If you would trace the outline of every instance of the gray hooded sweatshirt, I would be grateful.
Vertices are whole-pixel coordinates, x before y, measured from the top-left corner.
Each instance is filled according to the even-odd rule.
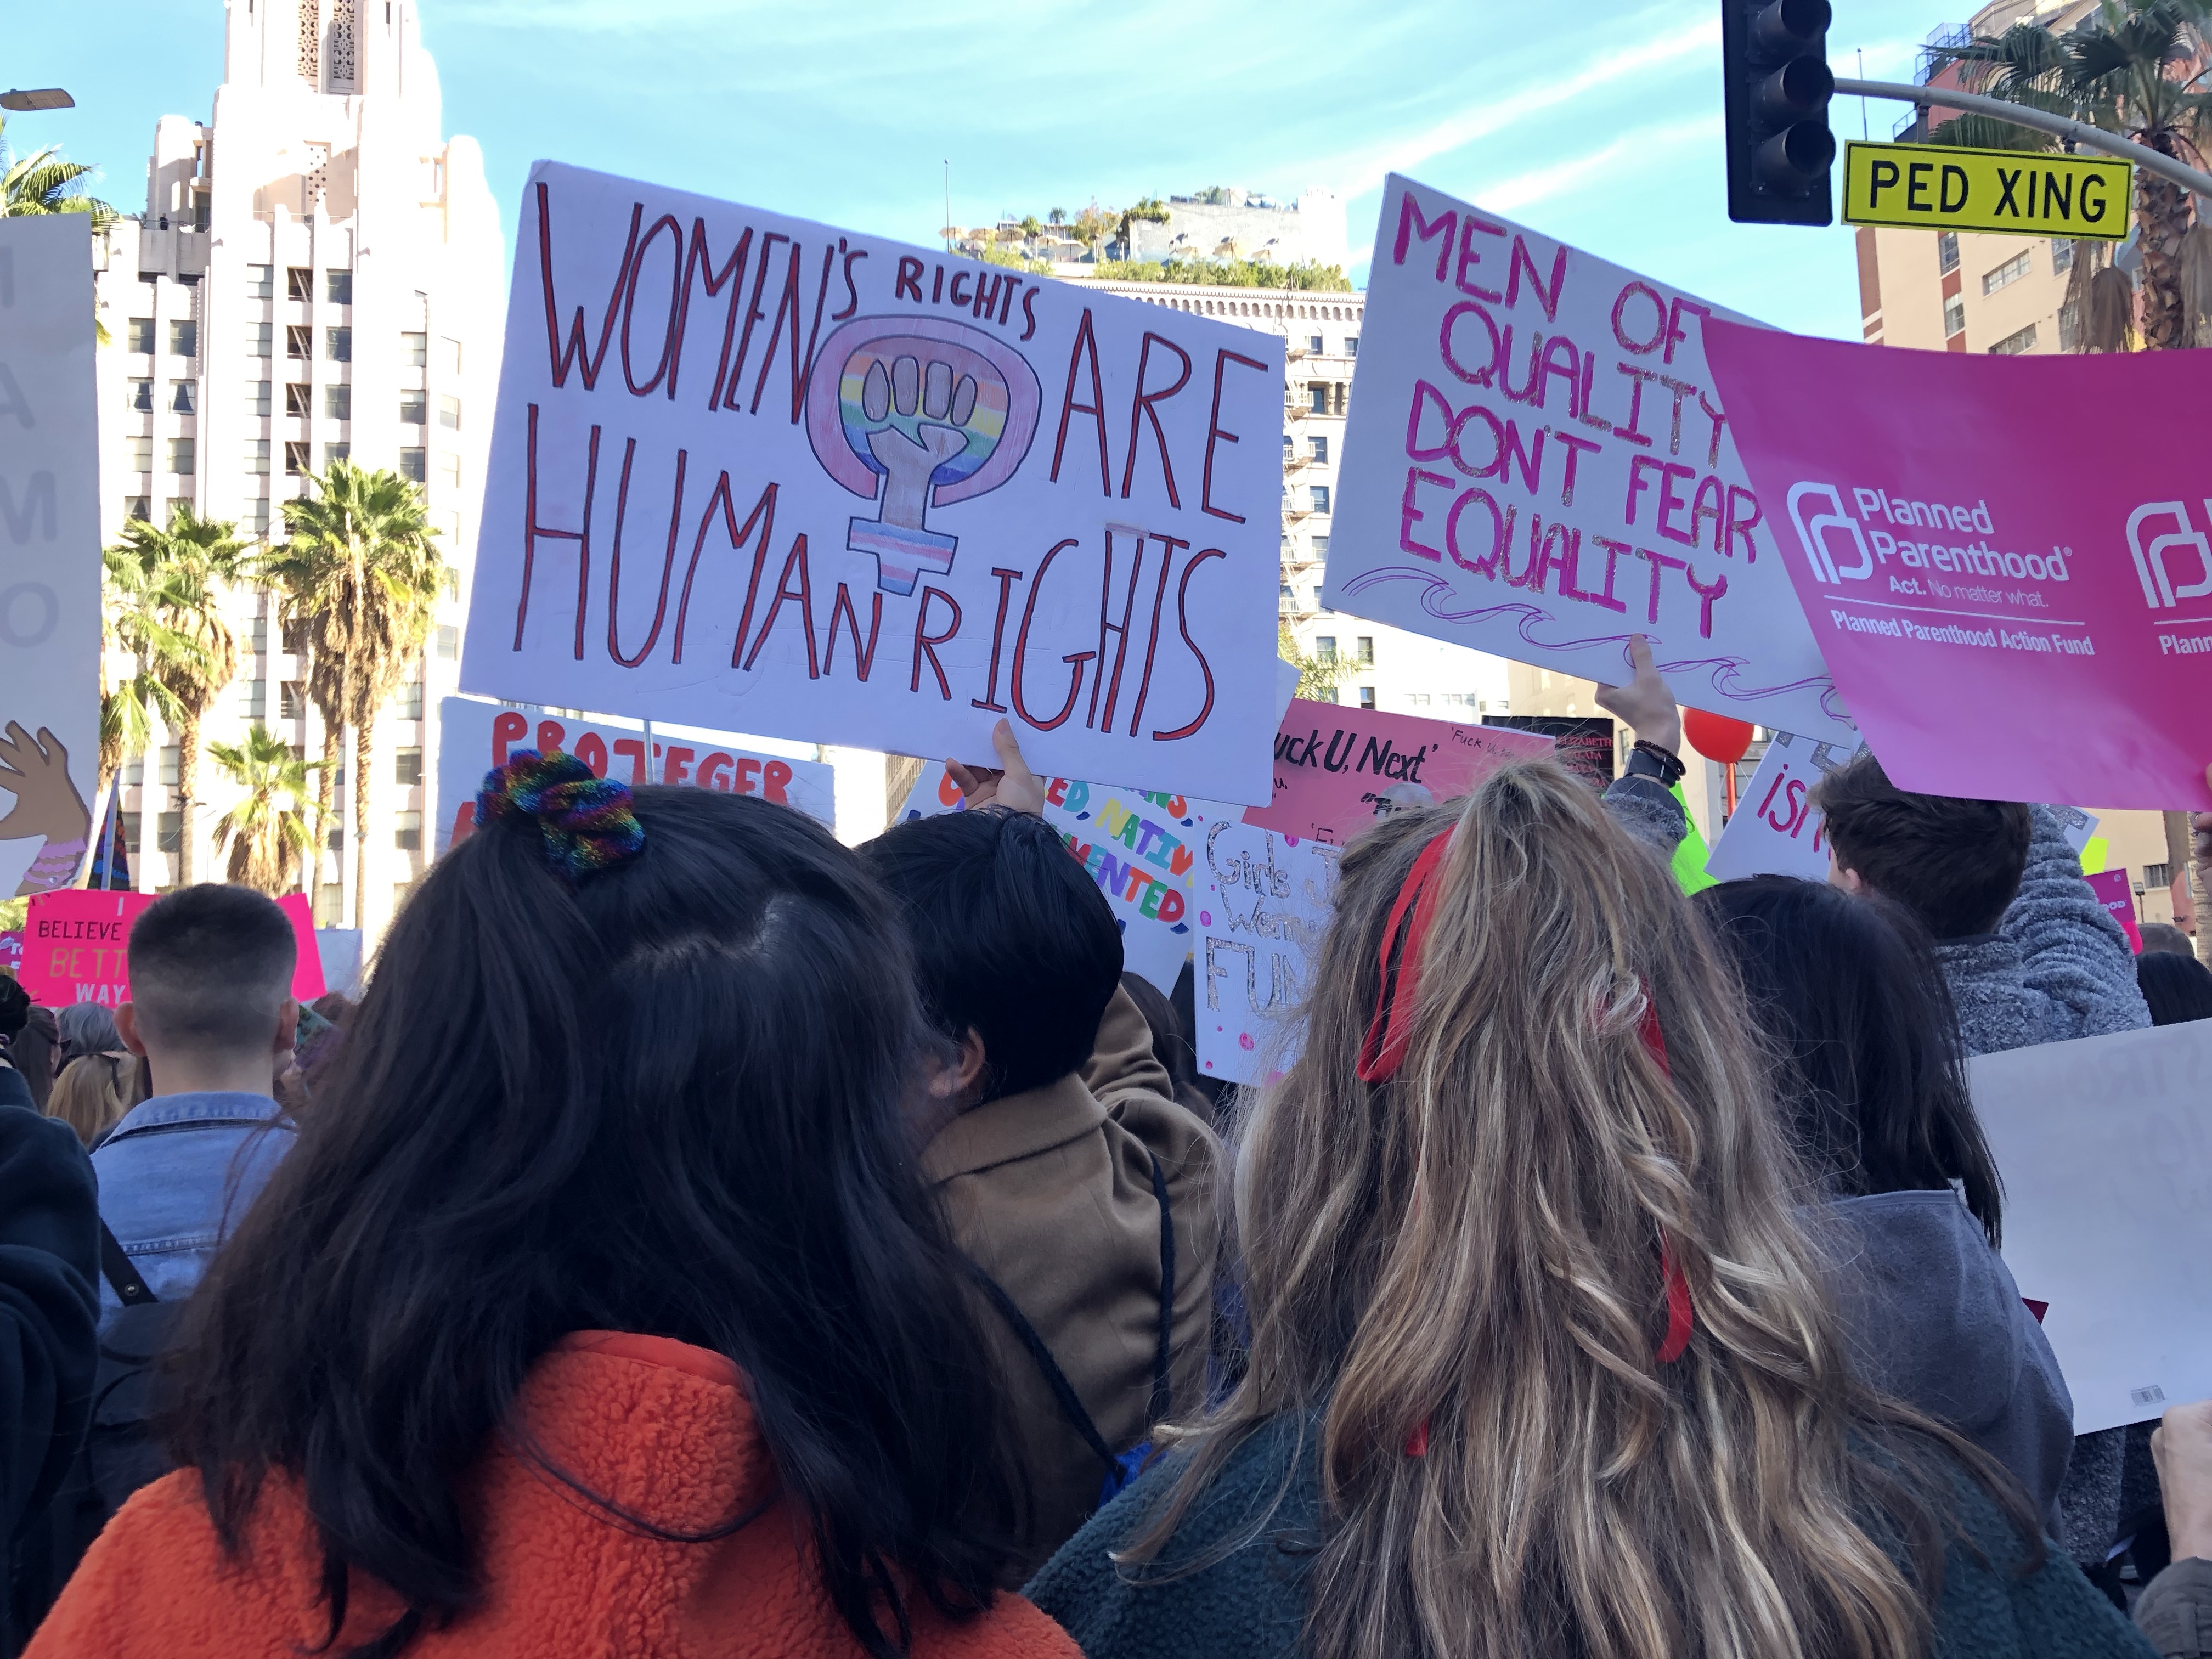
[[[2001,1257],[1990,1249],[1979,1224],[1952,1190],[1892,1192],[1838,1200],[1832,1210],[1842,1269],[1838,1291],[1855,1362],[1864,1382],[1929,1413],[1988,1453],[2021,1480],[2054,1538],[2060,1536],[2057,1498],[2074,1443],[2071,1398],[2049,1343]]]

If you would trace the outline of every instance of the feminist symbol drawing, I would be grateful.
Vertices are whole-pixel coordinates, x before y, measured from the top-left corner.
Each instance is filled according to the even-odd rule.
[[[1036,374],[1021,354],[975,326],[932,317],[854,318],[824,341],[807,386],[806,426],[811,448],[830,477],[858,495],[878,501],[877,516],[851,518],[847,546],[877,557],[880,590],[911,595],[921,573],[949,573],[958,538],[927,527],[927,512],[988,493],[1010,478],[1023,460],[1036,431],[1042,398]]]

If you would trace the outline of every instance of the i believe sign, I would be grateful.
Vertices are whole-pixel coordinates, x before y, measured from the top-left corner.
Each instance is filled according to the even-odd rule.
[[[1323,602],[1335,609],[1605,684],[1627,680],[1629,635],[1649,635],[1661,671],[1681,702],[1850,746],[1857,742],[1776,550],[1776,524],[1753,494],[1735,451],[1734,411],[1714,388],[1703,344],[1707,319],[1726,314],[1692,296],[1395,175],[1386,184],[1346,442]]]
[[[2203,471],[2203,367],[2192,352],[2029,357],[1948,354],[1845,344],[1715,323],[1707,346],[1763,507],[1783,526],[1786,562],[1827,659],[1888,775],[1905,789],[1977,798],[2153,809],[2212,808],[2204,774],[2212,744],[2212,508]],[[2100,411],[2053,440],[2052,411],[2062,410]],[[2120,418],[2130,408],[2157,411],[2155,419]]]
[[[994,763],[989,731],[1005,715],[1039,770],[1265,801],[1273,712],[1283,343],[1279,338],[1018,272],[610,176],[540,162],[526,187],[462,684],[468,692],[759,733]]]

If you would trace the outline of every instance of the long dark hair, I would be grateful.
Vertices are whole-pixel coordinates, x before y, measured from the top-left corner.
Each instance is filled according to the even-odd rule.
[[[389,1656],[481,1596],[459,1480],[502,1429],[531,1364],[568,1331],[599,1328],[669,1336],[733,1360],[787,1491],[809,1522],[827,1597],[867,1652],[903,1652],[911,1635],[901,1580],[953,1615],[986,1605],[1012,1553],[976,1532],[1012,1511],[993,1446],[996,1403],[949,1233],[914,1161],[904,1110],[926,1035],[896,908],[854,856],[802,815],[758,800],[698,789],[640,787],[634,803],[647,842],[635,859],[572,885],[545,863],[536,822],[518,813],[485,827],[435,863],[399,916],[300,1139],[194,1299],[175,1394],[172,1449],[199,1470],[219,1533],[235,1549],[268,1470],[297,1474],[321,1537],[332,1643],[344,1621],[348,1568],[363,1570],[399,1593],[409,1612],[355,1655]]]
[[[1868,894],[1850,896],[1826,884],[1778,876],[1761,876],[1708,888],[1698,900],[1735,963],[1753,1014],[1780,1052],[1783,1103],[1801,1152],[1840,1195],[1942,1188],[1955,1180],[1994,1249],[2001,1241],[2002,1185],[1967,1091],[1955,1012],[1924,929],[1904,907]]]

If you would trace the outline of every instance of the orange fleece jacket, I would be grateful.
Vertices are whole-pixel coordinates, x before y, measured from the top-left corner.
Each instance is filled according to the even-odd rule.
[[[734,1536],[694,1545],[640,1537],[500,1445],[477,1468],[483,1603],[445,1629],[428,1629],[406,1651],[410,1659],[554,1655],[584,1659],[842,1659],[861,1651],[819,1589],[801,1518],[785,1498],[734,1367],[720,1356],[665,1339],[586,1332],[568,1338],[534,1369],[520,1399],[522,1420],[554,1462],[592,1491],[670,1530],[703,1530],[765,1500],[769,1508]],[[271,1477],[237,1559],[222,1553],[193,1472],[179,1471],[135,1494],[97,1540],[26,1652],[31,1659],[294,1659],[305,1651],[341,1651],[384,1629],[402,1605],[388,1589],[356,1574],[348,1624],[334,1650],[321,1648],[328,1621],[318,1595],[319,1544],[295,1481]],[[909,1601],[916,1659],[1081,1659],[1073,1641],[1026,1600],[1003,1594],[989,1612],[962,1623],[945,1620],[919,1595]]]

